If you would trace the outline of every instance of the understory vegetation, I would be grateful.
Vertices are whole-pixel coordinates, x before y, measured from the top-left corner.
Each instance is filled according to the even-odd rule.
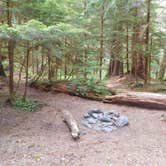
[[[26,98],[25,100],[22,98],[16,98],[14,105],[16,108],[16,110],[20,111],[24,111],[31,112],[36,111],[39,105],[40,104],[36,101],[29,98]]]

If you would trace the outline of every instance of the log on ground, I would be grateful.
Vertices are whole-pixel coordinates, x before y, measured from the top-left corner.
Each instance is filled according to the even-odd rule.
[[[70,112],[66,110],[62,110],[64,122],[66,123],[71,133],[71,135],[75,141],[76,140],[79,139],[80,135],[80,130],[77,122],[73,116]]]
[[[77,85],[73,83],[71,82],[73,81],[63,80],[59,80],[61,81],[49,82],[33,82],[29,83],[29,85],[30,87],[38,89],[43,91],[50,92],[48,91],[55,93],[63,93],[75,96],[83,97],[84,98],[98,101],[102,101],[105,96],[105,94],[102,94],[102,89],[101,92],[97,90],[92,88],[88,88],[82,89],[79,84]],[[105,92],[107,92],[111,95],[117,94],[111,89],[109,89],[103,86]]]
[[[159,109],[161,109],[166,110],[166,95],[160,94],[151,93],[141,92],[131,92],[129,93],[121,94],[113,96],[106,96],[103,102],[107,103],[118,104],[122,104],[127,105],[136,106],[144,108]]]

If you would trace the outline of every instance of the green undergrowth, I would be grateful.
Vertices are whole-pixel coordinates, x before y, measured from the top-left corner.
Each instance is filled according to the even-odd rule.
[[[37,101],[30,98],[22,99],[24,98],[16,98],[15,103],[14,101],[14,105],[18,111],[20,111],[33,112],[37,110],[40,105],[41,104]]]

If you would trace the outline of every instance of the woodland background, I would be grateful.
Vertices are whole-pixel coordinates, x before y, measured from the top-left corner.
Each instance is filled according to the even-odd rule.
[[[14,96],[14,77],[18,76],[18,85],[24,75],[26,87],[29,80],[37,81],[38,80],[74,80],[84,82],[87,84],[94,84],[100,80],[104,80],[113,76],[123,76],[128,74],[134,78],[136,82],[142,81],[146,84],[158,80],[162,82],[165,78],[166,58],[166,33],[165,29],[166,25],[165,6],[165,2],[157,0],[85,0],[79,1],[73,0],[0,0],[0,76],[9,76],[9,83],[10,97]]]

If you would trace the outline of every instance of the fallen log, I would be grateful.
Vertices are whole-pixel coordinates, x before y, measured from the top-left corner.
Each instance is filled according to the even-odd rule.
[[[71,113],[65,110],[62,110],[64,122],[66,123],[69,129],[74,140],[76,140],[80,138],[80,130],[78,126],[77,122],[74,118]]]
[[[106,96],[103,101],[104,103],[121,104],[135,106],[146,108],[157,109],[161,109],[166,110],[166,95],[160,94],[151,93],[143,92],[128,92],[130,93],[121,94],[113,96]]]
[[[48,92],[59,93],[63,93],[75,96],[78,96],[84,98],[98,101],[102,101],[105,95],[105,93],[103,95],[103,91],[106,92],[110,95],[114,95],[116,93],[111,89],[109,89],[103,86],[101,90],[101,92],[98,88],[97,90],[94,88],[87,88],[84,84],[85,88],[81,88],[83,87],[79,84],[75,84],[71,81],[65,80],[59,80],[61,81],[50,82],[33,82],[29,83],[29,86],[33,88],[34,88]]]

